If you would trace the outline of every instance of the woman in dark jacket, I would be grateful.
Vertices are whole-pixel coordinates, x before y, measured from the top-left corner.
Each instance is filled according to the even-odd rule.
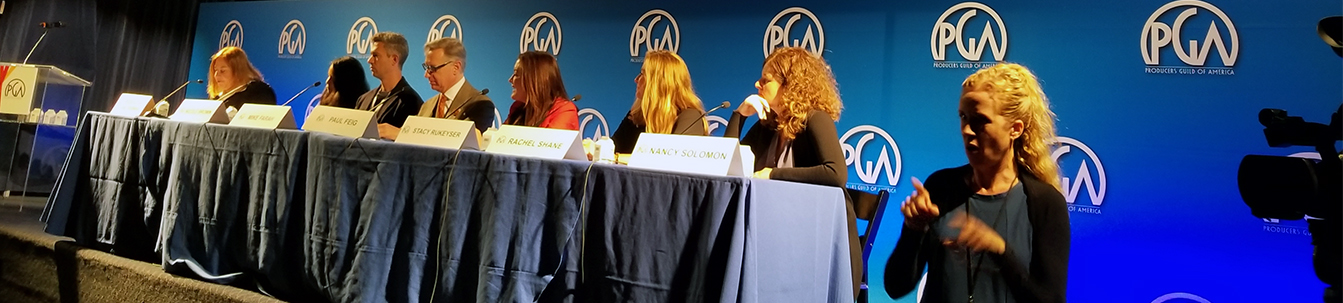
[[[933,172],[925,186],[914,180],[915,192],[901,206],[905,221],[899,240],[885,270],[885,286],[892,297],[902,296],[914,290],[927,265],[927,283],[922,294],[923,302],[1064,302],[1066,298],[1067,267],[1070,247],[1070,228],[1066,203],[1060,191],[1058,169],[1049,152],[1056,139],[1052,113],[1036,78],[1024,67],[1014,64],[999,64],[976,72],[964,81],[960,98],[959,115],[963,142],[969,165]]]

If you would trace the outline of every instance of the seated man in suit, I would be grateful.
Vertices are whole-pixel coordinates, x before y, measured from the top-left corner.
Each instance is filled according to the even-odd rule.
[[[477,129],[483,132],[494,124],[495,106],[492,100],[473,87],[464,77],[466,50],[460,40],[453,38],[442,38],[430,42],[425,45],[426,58],[423,68],[433,90],[440,93],[431,98],[420,107],[418,116],[467,120],[474,122]],[[390,139],[395,139],[400,127],[379,125],[379,133]]]
[[[404,79],[402,70],[408,54],[408,42],[402,35],[390,32],[382,32],[372,36],[372,49],[368,62],[373,76],[381,81],[379,87],[360,96],[356,104],[356,109],[361,110],[373,111],[375,119],[379,126],[379,135],[383,138],[395,138],[396,133],[388,134],[381,130],[389,127],[400,128],[408,116],[414,114],[423,102],[420,96]]]

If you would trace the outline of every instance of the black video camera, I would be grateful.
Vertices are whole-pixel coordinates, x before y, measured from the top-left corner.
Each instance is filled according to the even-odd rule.
[[[1289,220],[1299,220],[1306,216],[1323,219],[1337,219],[1343,204],[1343,169],[1335,143],[1343,138],[1343,126],[1340,122],[1341,105],[1340,111],[1333,114],[1329,125],[1304,121],[1301,117],[1288,116],[1286,111],[1275,109],[1263,109],[1259,114],[1260,123],[1265,126],[1264,134],[1270,147],[1314,146],[1321,158],[1318,162],[1312,159],[1276,156],[1248,155],[1242,159],[1238,172],[1238,185],[1242,198],[1256,217]]]

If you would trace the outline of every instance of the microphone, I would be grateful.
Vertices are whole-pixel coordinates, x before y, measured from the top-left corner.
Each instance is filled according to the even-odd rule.
[[[581,94],[576,94],[571,100],[571,102],[576,102],[580,100],[581,100],[582,96]]]
[[[166,100],[170,97],[183,89],[191,83],[202,83],[204,81],[200,79],[187,81],[182,84],[173,91],[163,97],[157,102],[152,110],[145,114],[145,116],[154,117],[166,117],[169,109],[170,105]]]
[[[710,113],[719,109],[730,107],[730,101],[723,101],[720,105],[709,110],[704,112],[699,118],[694,121],[700,121],[704,119]],[[693,124],[688,125],[681,130],[673,133],[679,135],[690,129],[690,125],[691,126],[697,125],[692,123]]]
[[[166,101],[169,97],[185,88],[188,84],[193,83],[203,83],[203,80],[199,79],[194,80],[188,81],[182,84],[173,91],[161,98],[160,99],[161,102]]]
[[[40,22],[39,25],[43,28],[43,32],[28,54],[24,59],[22,64],[26,65],[29,59],[35,50],[40,44],[47,34],[49,29],[54,28],[64,27],[65,23],[58,21],[54,22]]]
[[[282,104],[279,106],[285,106],[307,91],[308,90],[314,87],[320,86],[321,82],[319,81],[317,82],[316,82],[312,85],[304,88],[298,93]]]
[[[482,89],[480,94],[482,95],[486,95],[491,91],[487,88],[483,89]]]

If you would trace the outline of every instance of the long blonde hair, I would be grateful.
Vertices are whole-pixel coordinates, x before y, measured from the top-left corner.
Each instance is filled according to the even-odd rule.
[[[688,69],[683,60],[677,54],[664,50],[659,50],[646,53],[641,72],[645,84],[641,95],[637,96],[630,114],[636,120],[646,126],[646,132],[665,134],[680,130],[673,130],[679,114],[682,110],[692,109],[698,109],[702,112],[703,106],[701,101],[694,92]],[[705,129],[707,134],[707,123],[701,123]]]
[[[838,121],[842,105],[838,92],[836,81],[829,65],[819,57],[800,47],[778,48],[766,58],[764,68],[772,77],[780,82],[781,100],[780,107],[784,107],[785,113],[775,118],[778,132],[785,140],[792,140],[805,127],[811,110],[819,110],[828,114],[833,120]]]
[[[1023,133],[1013,141],[1014,161],[1017,166],[1024,169],[1037,179],[1062,191],[1060,183],[1058,166],[1049,155],[1057,141],[1054,122],[1056,117],[1049,107],[1048,101],[1037,78],[1025,66],[1008,63],[1000,63],[980,70],[968,77],[963,83],[963,88],[967,91],[979,91],[989,93],[993,99],[998,101],[1001,114],[1009,120],[1021,120],[1024,125]]]
[[[240,48],[232,46],[221,48],[221,49],[211,57],[209,76],[210,78],[214,77],[215,64],[217,60],[223,58],[222,62],[231,68],[235,81],[238,81],[239,85],[246,85],[249,80],[263,81],[262,75],[249,61],[244,51]],[[218,98],[220,95],[234,88],[223,88],[214,86],[214,79],[209,79],[207,87],[207,93],[210,98]]]

